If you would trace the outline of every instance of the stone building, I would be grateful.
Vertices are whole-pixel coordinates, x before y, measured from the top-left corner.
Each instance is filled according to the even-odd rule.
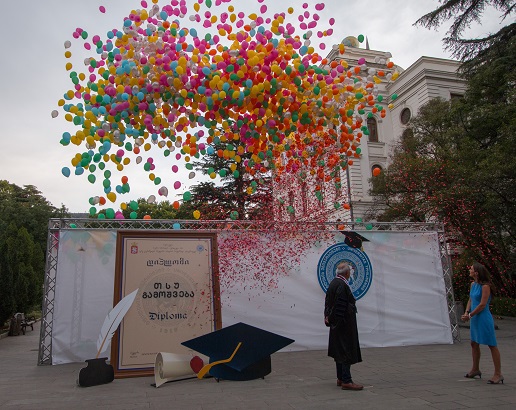
[[[412,119],[418,112],[419,108],[434,98],[440,97],[446,100],[462,96],[466,88],[466,82],[456,74],[460,65],[457,61],[446,59],[423,56],[406,69],[396,66],[389,70],[385,70],[385,62],[392,58],[391,53],[358,47],[359,43],[350,36],[343,40],[345,47],[345,54],[340,54],[339,49],[334,47],[327,57],[329,63],[334,60],[346,60],[350,66],[357,66],[360,58],[365,58],[366,62],[362,67],[366,76],[368,68],[380,68],[387,71],[386,79],[390,78],[388,71],[400,73],[396,81],[383,81],[377,85],[379,94],[385,96],[381,103],[384,107],[392,103],[392,108],[387,110],[384,118],[376,114],[367,119],[369,134],[361,139],[361,154],[359,158],[353,158],[353,165],[341,173],[342,187],[336,190],[333,183],[325,183],[323,200],[315,198],[313,186],[319,181],[307,179],[302,182],[292,175],[282,175],[282,181],[276,183],[274,189],[276,198],[275,217],[279,220],[299,220],[354,221],[364,217],[365,213],[373,204],[372,198],[369,194],[370,182],[374,168],[384,169],[389,164],[389,157],[395,144],[401,137]],[[346,204],[347,209],[338,204]],[[396,94],[397,99],[391,98]]]

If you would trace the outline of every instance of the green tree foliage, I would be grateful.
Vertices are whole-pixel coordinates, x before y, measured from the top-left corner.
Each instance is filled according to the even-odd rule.
[[[4,180],[0,180],[0,230],[5,230],[10,223],[14,222],[16,226],[26,228],[28,232],[40,246],[42,250],[46,249],[48,222],[50,218],[57,218],[69,216],[67,209],[63,205],[59,209],[55,207],[32,185],[26,185],[23,188]]]
[[[14,275],[7,262],[4,257],[0,257],[0,327],[16,312],[16,305],[14,289]],[[0,231],[0,256],[7,253],[6,235],[7,231]]]
[[[178,212],[168,200],[160,202],[156,202],[150,203],[144,198],[137,199],[138,209],[135,211],[137,215],[137,219],[143,219],[145,215],[149,215],[153,219],[161,219],[165,220],[170,219],[184,219],[179,217],[178,216]],[[126,219],[129,219],[132,211],[133,213],[133,208],[127,207],[122,213]],[[102,210],[99,212],[102,213],[106,211]]]
[[[68,216],[66,208],[63,206],[59,209],[52,206],[33,185],[28,185],[23,188],[4,180],[0,180],[0,322],[2,323],[14,313],[18,311],[26,313],[32,308],[41,303],[42,290],[45,262],[44,250],[46,249],[48,223],[49,219]]]
[[[41,302],[42,291],[43,275],[37,275],[36,269],[41,268],[41,261],[35,259],[35,254],[42,256],[38,251],[39,247],[34,242],[32,237],[24,227],[18,229],[12,222],[2,236],[1,241],[0,269],[2,274],[2,282],[5,282],[5,286],[0,291],[2,301],[5,297],[6,302],[0,309],[0,321],[4,322],[16,311],[28,313],[35,305]]]
[[[516,25],[513,21],[516,3],[514,0],[440,0],[441,5],[434,10],[426,14],[416,21],[415,25],[436,29],[451,19],[452,23],[443,41],[446,50],[450,51],[453,57],[465,62],[477,61],[472,65],[487,63],[486,50],[499,47],[513,40],[516,33]],[[481,24],[483,14],[490,6],[499,12],[500,20],[509,22],[509,24],[501,28],[498,32],[489,34],[482,38],[465,39],[460,36],[474,23]],[[467,69],[472,66],[469,64],[463,68]]]

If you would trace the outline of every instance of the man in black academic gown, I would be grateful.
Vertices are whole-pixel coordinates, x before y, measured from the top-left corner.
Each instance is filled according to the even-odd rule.
[[[356,315],[356,301],[349,286],[348,282],[351,272],[349,265],[342,261],[337,267],[336,276],[330,284],[326,293],[324,314],[325,318],[325,324],[330,327],[328,351],[328,356],[333,357],[336,363],[337,373],[337,386],[339,386],[344,390],[362,390],[363,386],[353,382],[350,370],[351,365],[362,361],[358,333]]]

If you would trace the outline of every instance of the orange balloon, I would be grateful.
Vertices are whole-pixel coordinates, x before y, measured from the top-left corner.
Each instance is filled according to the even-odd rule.
[[[375,176],[375,177],[381,174],[381,169],[378,167],[377,167],[373,169],[373,176]]]
[[[179,209],[180,205],[178,201],[174,201],[173,205],[174,209],[177,209],[175,210]]]
[[[151,216],[147,214],[145,215],[144,215],[143,219],[148,220],[152,219],[151,218]]]

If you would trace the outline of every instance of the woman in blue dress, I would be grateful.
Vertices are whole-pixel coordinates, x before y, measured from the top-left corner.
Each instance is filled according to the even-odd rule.
[[[467,378],[481,377],[482,374],[479,367],[480,358],[481,354],[480,349],[480,344],[487,345],[490,349],[494,366],[494,374],[492,378],[488,380],[488,384],[496,384],[503,383],[504,379],[501,373],[501,359],[496,340],[494,322],[492,315],[489,308],[491,297],[492,286],[489,273],[485,267],[479,263],[475,262],[470,268],[470,276],[473,280],[470,289],[470,297],[468,301],[465,314],[462,316],[462,320],[466,321],[470,320],[470,329],[471,341],[473,364],[471,370],[464,376]]]

